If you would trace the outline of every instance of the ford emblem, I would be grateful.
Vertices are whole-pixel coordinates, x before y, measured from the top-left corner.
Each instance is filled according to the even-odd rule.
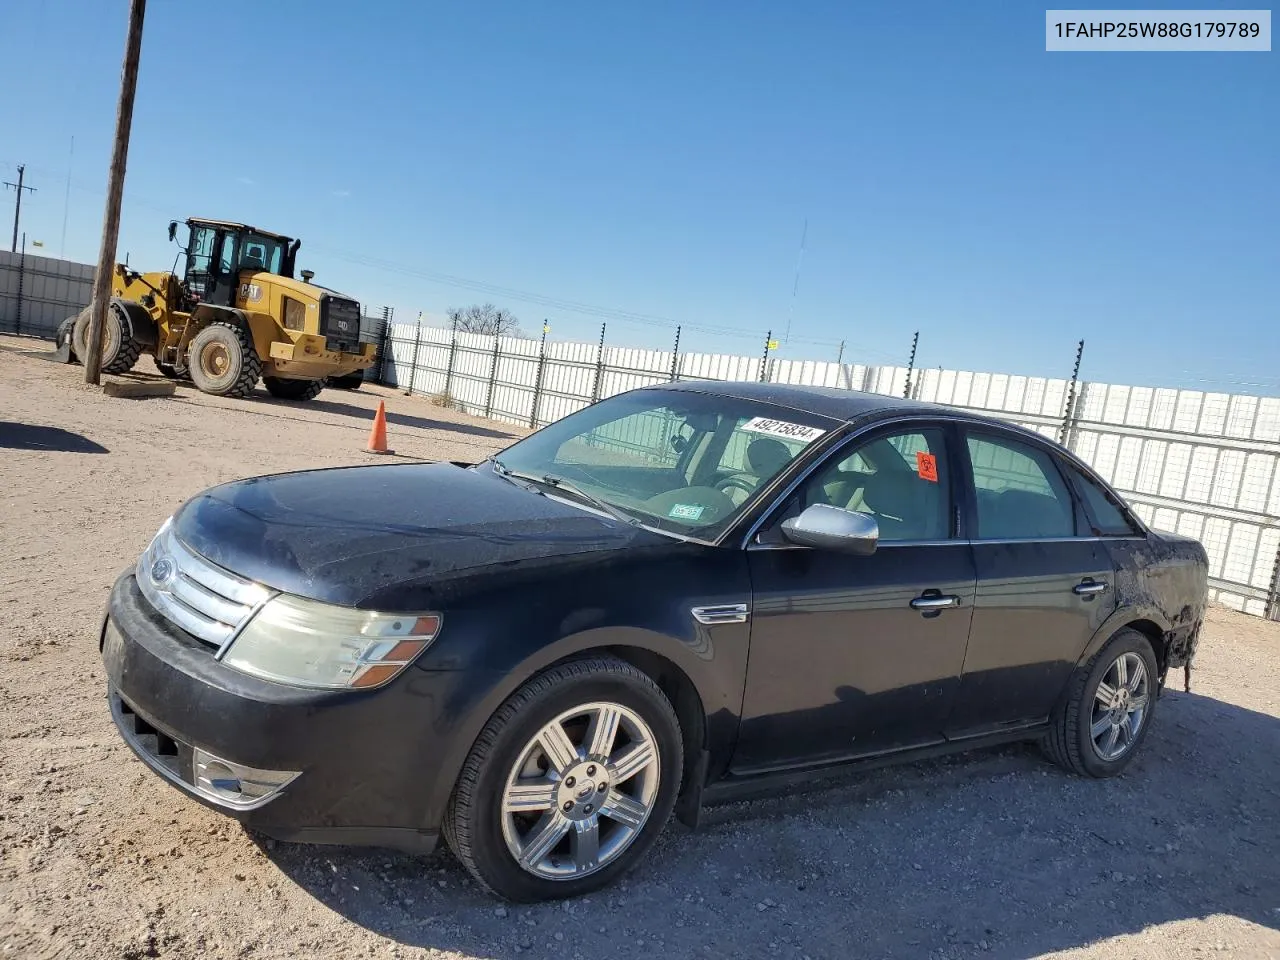
[[[162,558],[155,561],[151,567],[150,572],[151,579],[158,586],[162,586],[166,584],[173,578],[175,571],[174,565],[170,559]]]

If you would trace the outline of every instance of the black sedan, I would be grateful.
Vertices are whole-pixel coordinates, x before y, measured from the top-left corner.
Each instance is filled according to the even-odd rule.
[[[1129,766],[1149,731],[1168,673],[1191,662],[1206,604],[1207,555],[1197,541],[1150,531],[1088,467],[1039,434],[954,410],[846,391],[754,384],[696,383],[640,389],[602,401],[543,429],[481,464],[406,464],[318,470],[244,480],[209,489],[181,507],[113,588],[100,637],[114,721],[143,762],[191,796],[276,839],[431,850],[440,834],[479,882],[502,897],[525,901],[576,895],[605,885],[642,858],[672,814],[692,825],[707,802],[797,784],[848,765],[871,765],[1015,740],[1040,740],[1051,760],[1080,775],[1108,778]]]

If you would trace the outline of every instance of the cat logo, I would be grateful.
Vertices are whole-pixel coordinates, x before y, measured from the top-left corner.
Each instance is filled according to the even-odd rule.
[[[240,289],[240,295],[242,299],[255,303],[261,300],[262,296],[262,291],[260,285],[248,283],[242,283]]]

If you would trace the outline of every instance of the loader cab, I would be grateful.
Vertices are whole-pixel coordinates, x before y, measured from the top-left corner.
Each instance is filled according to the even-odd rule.
[[[185,283],[192,297],[201,302],[225,306],[235,306],[243,271],[264,272],[292,278],[300,241],[243,224],[192,218],[186,222],[190,232],[186,252]],[[175,237],[177,222],[170,224],[170,238]]]

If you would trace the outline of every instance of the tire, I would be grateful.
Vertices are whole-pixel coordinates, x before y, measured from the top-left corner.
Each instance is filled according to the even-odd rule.
[[[182,365],[173,365],[161,362],[156,359],[155,364],[159,372],[168,379],[179,381],[183,381],[190,380],[190,375],[188,369]]]
[[[1062,698],[1050,719],[1050,730],[1042,742],[1042,748],[1053,762],[1079,775],[1095,778],[1112,777],[1122,772],[1138,753],[1155,717],[1159,691],[1158,668],[1149,638],[1135,630],[1126,628],[1116,633],[1089,662],[1074,673]],[[1119,693],[1117,666],[1123,658],[1127,693]],[[1143,695],[1146,701],[1140,712],[1134,703]],[[1107,690],[1116,690],[1122,700],[1107,696]],[[1105,680],[1108,685],[1099,697],[1099,687]],[[1143,675],[1142,681],[1137,680],[1139,664]],[[1103,706],[1106,700],[1112,704],[1110,711]],[[1095,723],[1100,732],[1095,742]],[[1113,741],[1111,727],[1117,730]]]
[[[263,378],[268,392],[274,397],[287,400],[305,402],[313,399],[321,393],[325,385],[325,380],[307,380],[285,379],[267,376]]]
[[[67,318],[58,326],[56,333],[56,343],[59,350],[65,345],[67,345],[66,364],[74,364],[79,362],[74,343],[74,331],[75,325],[80,316],[88,313],[86,309],[77,314]]]
[[[346,376],[328,378],[326,385],[333,388],[349,390],[358,390],[363,382],[363,374],[351,374]]]
[[[217,320],[209,324],[192,338],[188,351],[188,371],[197,388],[206,393],[243,399],[251,395],[261,375],[261,363],[248,333],[236,325]]]
[[[131,327],[127,322],[120,307],[113,303],[108,305],[104,318],[102,334],[102,349],[101,372],[108,374],[122,374],[132,369],[142,352],[142,345],[132,337]],[[72,332],[73,351],[83,364],[89,353],[88,344],[89,307],[76,317]]]
[[[624,661],[604,655],[558,664],[525,684],[498,709],[483,729],[464,764],[446,812],[443,829],[447,844],[481,887],[502,898],[520,903],[575,897],[605,887],[639,862],[652,846],[669,819],[678,794],[683,767],[682,731],[670,702],[650,677]],[[506,813],[504,797],[517,776],[532,778],[519,794],[524,813]],[[615,730],[609,748],[587,757],[586,745],[596,729]],[[543,742],[561,742],[560,776],[540,773],[550,756]],[[540,857],[529,842],[550,824],[557,839]],[[545,741],[540,732],[556,728],[569,739]],[[521,849],[533,859],[531,869],[521,865],[516,854]],[[598,723],[604,712],[607,707],[616,719],[612,725]],[[592,758],[609,756],[608,763]]]

